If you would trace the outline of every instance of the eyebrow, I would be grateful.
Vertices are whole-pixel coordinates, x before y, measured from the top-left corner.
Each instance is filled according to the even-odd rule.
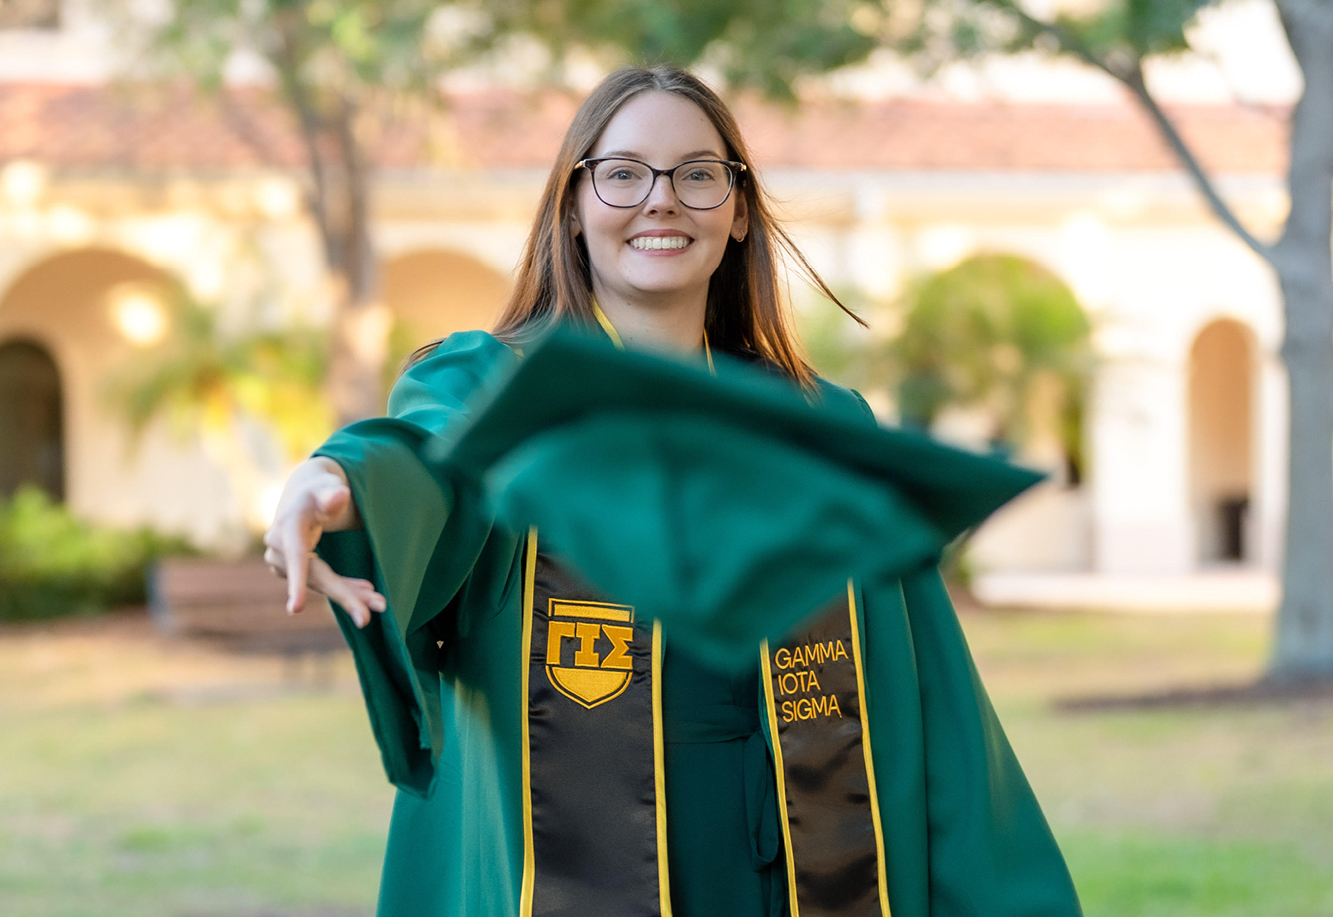
[[[722,159],[725,158],[714,150],[704,149],[693,151],[684,155],[680,161],[684,162],[703,157]],[[602,154],[601,158],[620,158],[643,159],[643,154],[637,151],[627,150],[613,150]]]

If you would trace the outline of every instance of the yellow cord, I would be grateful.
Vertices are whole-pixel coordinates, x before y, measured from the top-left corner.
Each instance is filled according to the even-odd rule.
[[[618,350],[624,351],[625,347],[621,337],[594,297],[592,304],[594,315],[601,326]]]
[[[612,323],[594,297],[592,305],[594,315],[600,325],[616,347],[622,351],[626,349],[622,339]],[[703,331],[703,347],[706,357],[708,367],[711,374],[716,374],[706,329],[706,327]]]

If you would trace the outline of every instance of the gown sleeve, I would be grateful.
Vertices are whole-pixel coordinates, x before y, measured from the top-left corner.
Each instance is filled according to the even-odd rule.
[[[439,619],[468,576],[493,526],[479,487],[446,467],[426,465],[419,456],[458,436],[472,417],[471,405],[488,383],[516,363],[511,349],[483,331],[454,334],[401,377],[389,397],[388,416],[355,423],[335,433],[315,454],[336,460],[345,471],[364,526],[361,530],[326,534],[316,549],[338,574],[369,579],[386,598],[387,609],[362,630],[336,605],[339,623],[352,651],[386,773],[396,786],[418,795],[427,795],[443,742],[438,675],[441,637],[448,636],[450,621]]]
[[[1071,877],[1049,827],[980,680],[941,576],[933,567],[903,578],[902,589],[917,663],[923,726],[931,917],[1077,917],[1081,911]]]

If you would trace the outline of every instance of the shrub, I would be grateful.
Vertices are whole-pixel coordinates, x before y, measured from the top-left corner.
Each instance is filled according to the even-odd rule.
[[[194,552],[182,538],[162,536],[146,528],[121,530],[92,525],[77,519],[39,488],[27,484],[8,500],[0,501],[0,621],[45,619],[59,616],[94,613],[114,606],[140,604],[146,602],[146,571],[159,556]]]

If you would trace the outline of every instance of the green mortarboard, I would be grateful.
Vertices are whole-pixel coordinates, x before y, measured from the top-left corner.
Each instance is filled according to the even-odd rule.
[[[718,356],[714,375],[697,361],[617,349],[609,342],[560,328],[534,346],[507,379],[492,382],[490,400],[476,406],[477,418],[456,442],[423,457],[470,478],[484,480],[501,518],[517,527],[536,525],[543,548],[561,557],[607,595],[638,607],[640,619],[661,618],[674,640],[700,636],[714,658],[727,663],[749,658],[754,646],[742,646],[743,621],[764,620],[767,635],[776,639],[842,589],[848,576],[900,575],[935,561],[945,545],[1041,478],[1037,473],[901,431],[879,428],[860,412],[813,407],[798,386],[735,359]]]

